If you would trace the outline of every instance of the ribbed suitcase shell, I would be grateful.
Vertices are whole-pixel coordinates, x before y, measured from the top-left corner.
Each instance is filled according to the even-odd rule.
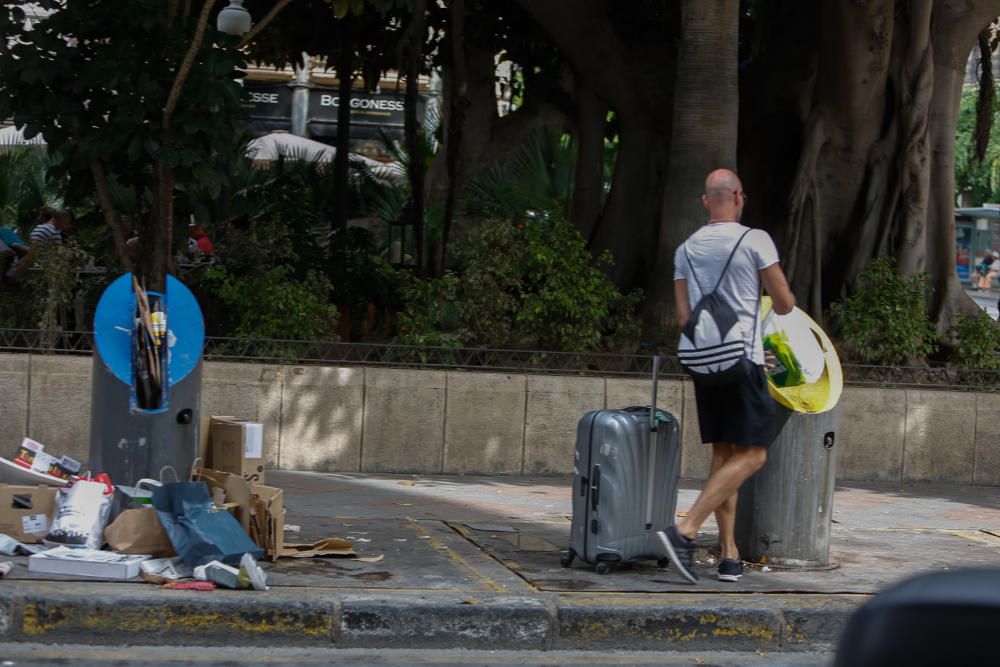
[[[663,530],[674,522],[680,462],[680,453],[677,420],[664,410],[657,410],[658,427],[653,480],[652,524],[648,530],[646,523],[650,429],[649,407],[588,412],[579,422],[575,453],[572,532],[570,541],[571,555],[580,557],[589,563],[607,562],[611,563],[664,558],[663,545],[653,531]]]

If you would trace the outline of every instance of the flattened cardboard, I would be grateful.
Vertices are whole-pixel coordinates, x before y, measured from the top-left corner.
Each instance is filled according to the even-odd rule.
[[[286,543],[280,553],[281,557],[303,558],[323,556],[357,556],[351,541],[338,538],[326,538],[311,544],[299,543]]]
[[[249,482],[263,484],[265,480],[265,463],[266,455],[263,449],[263,427],[259,423],[227,417],[212,416],[210,424],[210,432],[207,455],[213,469],[240,475]]]
[[[24,486],[0,484],[0,533],[5,534],[22,543],[39,543],[48,532],[51,518],[55,511],[56,488],[44,485],[32,486]]]

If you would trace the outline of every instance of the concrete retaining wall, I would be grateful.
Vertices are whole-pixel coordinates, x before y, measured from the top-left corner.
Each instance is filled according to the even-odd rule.
[[[268,461],[272,467],[314,471],[476,474],[563,474],[571,472],[576,421],[586,410],[648,403],[648,380],[351,367],[288,366],[208,362],[204,368],[203,411],[209,414],[229,414],[264,422]],[[934,481],[965,484],[1000,485],[1000,395],[926,390],[847,388],[843,399],[838,468],[838,479],[876,481]],[[22,437],[29,434],[53,451],[86,460],[89,451],[90,357],[16,354],[0,354],[0,452],[10,457]],[[661,381],[659,405],[682,419],[682,476],[697,479],[707,476],[709,447],[700,443],[692,387],[689,382]]]

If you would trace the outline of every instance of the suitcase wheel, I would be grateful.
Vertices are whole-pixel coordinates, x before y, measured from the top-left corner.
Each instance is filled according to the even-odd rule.
[[[668,568],[670,563],[669,558],[661,558],[657,560],[657,566],[664,569]]]
[[[571,548],[568,553],[561,556],[560,563],[563,568],[569,568],[572,564],[575,557],[575,553]]]
[[[609,563],[601,561],[595,565],[595,572],[600,575],[604,575],[610,573],[611,567]]]

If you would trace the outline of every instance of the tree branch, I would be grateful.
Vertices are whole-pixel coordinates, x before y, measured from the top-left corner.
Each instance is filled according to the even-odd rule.
[[[169,131],[173,114],[179,100],[181,90],[187,78],[197,53],[203,41],[210,12],[215,0],[206,0],[199,17],[194,37],[178,71],[170,92],[164,109],[162,123],[164,129]]]
[[[166,27],[168,31],[171,29],[176,18],[179,7],[179,0],[168,0]]]
[[[291,2],[291,0],[279,0],[269,12],[257,23],[253,27],[244,37],[239,45],[240,49],[250,43],[275,17],[283,8]]]
[[[115,246],[126,272],[132,270],[132,262],[127,251],[126,241],[118,213],[111,196],[108,179],[102,163],[98,159],[90,162],[90,167],[102,212],[106,223],[111,231]]]

